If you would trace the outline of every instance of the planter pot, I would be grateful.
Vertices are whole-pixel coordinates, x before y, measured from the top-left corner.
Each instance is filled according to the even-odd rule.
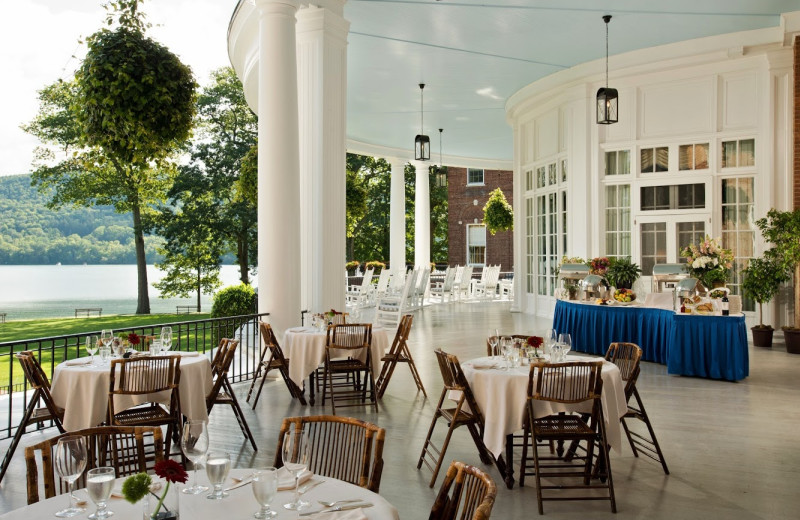
[[[784,335],[786,344],[786,348],[788,353],[796,354],[800,354],[800,330],[784,330]]]
[[[774,329],[765,327],[766,328],[756,327],[751,328],[754,346],[758,347],[767,348],[771,348],[772,346],[773,337]]]

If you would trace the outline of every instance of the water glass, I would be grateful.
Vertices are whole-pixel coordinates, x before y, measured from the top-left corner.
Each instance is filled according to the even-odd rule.
[[[549,351],[557,341],[557,333],[555,329],[550,329],[546,331],[544,336],[546,353],[550,353]]]
[[[563,359],[565,360],[568,353],[571,349],[571,337],[569,333],[560,333],[559,336],[558,341],[561,345]]]
[[[270,508],[270,504],[274,498],[277,492],[278,482],[278,476],[277,469],[273,467],[255,469],[253,475],[252,488],[254,496],[261,508],[254,514],[254,518],[260,519],[273,518],[278,514]]]
[[[207,455],[206,466],[206,471],[209,481],[213,487],[213,492],[207,495],[207,499],[218,500],[226,497],[230,495],[222,489],[227,478],[230,468],[231,462],[230,457],[227,453],[219,452],[213,452]]]
[[[87,517],[92,520],[102,520],[115,514],[107,509],[107,503],[110,497],[115,481],[115,468],[111,467],[97,467],[88,471],[86,482],[86,490],[91,500],[95,503],[97,507],[96,511]]]
[[[73,493],[74,482],[83,472],[87,464],[87,456],[86,445],[84,437],[79,435],[62,437],[58,442],[56,448],[55,469],[60,478],[68,483],[68,494],[69,503],[68,507],[55,513],[55,517],[64,518],[76,516],[85,512],[85,508],[78,506],[76,498]]]
[[[301,500],[299,493],[299,474],[307,468],[309,457],[308,437],[306,431],[301,429],[299,430],[288,430],[284,435],[281,455],[284,466],[295,478],[295,488],[294,499],[292,502],[284,504],[284,508],[292,510],[300,510],[310,506],[309,502]]]
[[[491,357],[499,357],[499,349],[498,351],[499,337],[495,331],[489,331],[487,337],[487,341],[490,347],[491,351]]]
[[[159,356],[162,350],[162,345],[160,341],[158,340],[154,340],[150,343],[149,348],[149,352],[151,356]]]
[[[518,367],[520,363],[520,349],[516,346],[512,346],[509,350],[509,361],[512,368]]]
[[[114,338],[113,334],[113,330],[109,329],[103,329],[101,332],[100,339],[104,346],[108,346],[110,347],[112,343]]]
[[[562,351],[560,344],[556,342],[551,345],[550,350],[550,360],[554,363],[558,363],[562,361],[561,356]]]
[[[189,420],[184,423],[181,438],[181,448],[184,455],[193,465],[193,485],[185,488],[181,491],[186,494],[199,494],[208,490],[208,486],[201,486],[197,484],[197,467],[204,458],[208,450],[209,444],[209,438],[206,420]]]
[[[101,365],[108,365],[111,358],[111,348],[103,346],[99,348],[99,356]]]

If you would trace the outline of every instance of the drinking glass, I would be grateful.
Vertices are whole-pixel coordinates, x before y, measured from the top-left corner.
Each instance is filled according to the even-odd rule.
[[[309,456],[308,440],[306,430],[288,430],[284,435],[282,450],[281,454],[284,467],[295,477],[295,486],[294,501],[283,505],[286,509],[295,510],[299,510],[308,507],[309,503],[300,499],[299,490],[299,474],[307,468]]]
[[[161,328],[161,336],[160,334],[161,342],[161,348],[163,352],[169,351],[172,345],[172,330],[170,326],[166,326]]]
[[[104,366],[108,364],[111,357],[111,348],[103,346],[99,348],[100,364]]]
[[[149,352],[151,356],[157,356],[161,354],[162,350],[162,343],[158,340],[154,340],[150,343],[149,348]]]
[[[558,341],[561,345],[561,357],[565,360],[568,353],[571,349],[571,337],[569,333],[560,333],[559,336]]]
[[[87,336],[85,345],[85,349],[87,353],[91,355],[90,365],[94,367],[94,355],[97,351],[99,346],[98,344],[98,340],[97,336]]]
[[[506,370],[508,367],[510,350],[513,346],[513,339],[509,336],[502,336],[500,340],[500,344],[502,352],[502,356],[506,363],[505,368]]]
[[[499,337],[495,331],[489,331],[487,336],[487,340],[491,349],[491,354],[493,358],[499,357],[498,345],[499,343]]]
[[[276,468],[272,467],[255,469],[253,475],[252,487],[253,493],[256,500],[260,505],[260,509],[252,517],[260,519],[273,518],[278,514],[269,507],[277,492],[278,482],[278,474]]]
[[[115,468],[111,467],[98,467],[89,470],[87,474],[86,485],[87,492],[91,500],[95,503],[97,507],[96,511],[87,517],[92,520],[102,520],[115,514],[107,509],[107,503],[110,497],[115,481]]]
[[[561,362],[561,355],[562,349],[560,344],[556,342],[551,345],[550,350],[550,361],[553,363],[557,363]]]
[[[197,467],[207,453],[209,444],[209,438],[206,420],[187,420],[183,426],[181,440],[181,448],[186,458],[192,462],[193,466],[193,481],[192,486],[185,488],[181,491],[186,494],[199,494],[208,490],[208,486],[201,486],[197,484]]]
[[[83,473],[87,463],[87,457],[86,446],[84,436],[75,436],[67,436],[59,439],[56,449],[55,469],[60,478],[68,483],[68,492],[69,506],[65,509],[58,511],[55,516],[61,518],[65,518],[75,516],[84,513],[86,508],[78,507],[76,498],[73,494],[74,481]]]
[[[110,347],[114,338],[113,337],[113,330],[109,329],[102,329],[100,338],[104,346],[108,346]]]
[[[551,353],[549,352],[557,341],[557,333],[555,329],[548,329],[544,337],[545,343],[546,353]]]
[[[512,368],[519,366],[520,360],[520,348],[514,345],[509,348],[509,361]]]
[[[231,464],[230,457],[227,453],[221,452],[213,452],[208,454],[206,462],[206,471],[209,481],[213,487],[213,491],[206,498],[214,500],[222,499],[230,495],[222,489],[227,478]]]

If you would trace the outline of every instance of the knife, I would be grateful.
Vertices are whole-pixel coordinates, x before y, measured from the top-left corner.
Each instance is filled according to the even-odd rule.
[[[245,478],[241,481],[223,490],[227,492],[252,483],[254,477],[253,475],[249,475],[249,476]]]
[[[366,508],[374,506],[372,503],[361,503],[359,504],[353,504],[342,506],[337,506],[333,508],[318,511],[301,513],[299,516],[307,516],[314,515],[320,513],[324,513],[344,511],[361,508]]]

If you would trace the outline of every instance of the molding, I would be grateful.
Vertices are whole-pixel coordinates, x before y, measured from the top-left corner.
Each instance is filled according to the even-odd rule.
[[[348,152],[363,155],[387,158],[394,158],[408,162],[414,162],[413,151],[409,145],[409,149],[403,149],[378,145],[361,141],[348,137],[346,145]],[[512,170],[513,166],[513,160],[497,160],[480,158],[456,156],[443,154],[442,159],[442,163],[447,166],[456,167],[468,167],[481,168],[495,170]],[[438,161],[425,161],[430,164],[438,164]],[[410,145],[413,138],[409,138]]]

